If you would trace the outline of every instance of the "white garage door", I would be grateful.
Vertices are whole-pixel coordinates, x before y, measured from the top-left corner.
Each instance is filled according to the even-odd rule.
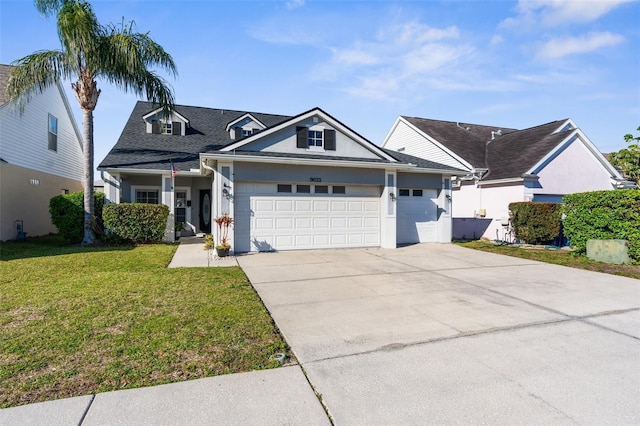
[[[397,204],[397,222],[396,229],[397,233],[396,238],[398,244],[433,242],[437,242],[437,190],[433,189],[413,189],[401,188],[398,191]]]
[[[380,246],[380,188],[373,186],[338,186],[318,184],[280,184],[258,183],[236,183],[235,194],[235,223],[234,227],[235,247],[236,252],[283,250]]]

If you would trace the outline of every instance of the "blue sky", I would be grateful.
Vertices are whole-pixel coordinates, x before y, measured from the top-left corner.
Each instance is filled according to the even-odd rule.
[[[180,75],[171,82],[179,104],[293,115],[319,106],[376,144],[381,144],[398,115],[403,115],[515,128],[524,128],[571,117],[602,152],[616,151],[626,146],[622,135],[634,132],[640,124],[640,2],[615,0],[603,1],[399,1],[290,1],[91,1],[102,24],[134,20],[139,32],[147,32],[173,56]],[[31,1],[0,1],[0,63],[9,63],[38,49],[59,49],[54,19],[39,16]],[[98,83],[102,91],[95,114],[95,160],[98,165],[116,141],[137,99],[105,83]],[[81,117],[75,98],[65,82],[79,125]]]

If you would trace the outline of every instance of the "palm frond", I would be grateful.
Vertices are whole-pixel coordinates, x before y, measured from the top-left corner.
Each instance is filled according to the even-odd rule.
[[[104,28],[100,25],[96,16],[90,4],[84,1],[65,1],[58,14],[57,29],[58,27],[58,34],[64,50],[70,57],[74,57],[78,69],[83,69],[88,59],[99,53],[99,45],[101,37],[104,35]]]
[[[40,93],[60,79],[70,77],[72,72],[64,52],[52,50],[46,51],[45,50],[33,53],[13,62],[14,67],[11,69],[7,85],[7,92],[11,98],[18,97],[21,105],[29,100],[34,91]]]
[[[35,6],[40,13],[45,16],[49,16],[58,12],[66,0],[34,0]]]

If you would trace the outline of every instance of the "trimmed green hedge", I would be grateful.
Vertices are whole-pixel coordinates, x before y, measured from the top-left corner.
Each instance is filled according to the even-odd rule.
[[[509,204],[509,209],[512,213],[511,220],[516,238],[521,241],[531,244],[550,244],[559,235],[561,219],[561,205],[556,203],[540,202],[515,202]]]
[[[50,199],[49,208],[52,222],[58,230],[59,235],[66,239],[69,243],[79,243],[83,240],[84,234],[84,194],[82,191],[68,194],[59,195]],[[97,238],[101,237],[101,230],[103,229],[102,214],[105,197],[104,193],[95,192],[94,195],[94,219],[93,228]]]
[[[629,247],[629,256],[636,262],[640,262],[640,190],[628,189],[630,190],[608,190],[566,195],[563,199],[563,213],[567,216],[564,220],[564,233],[570,240],[571,245],[577,252],[582,253],[586,252],[586,244],[589,239],[623,239],[628,241]]]
[[[138,243],[158,242],[162,240],[164,236],[169,210],[168,206],[161,204],[152,204],[134,203],[132,204],[108,204],[104,206],[103,215],[105,228],[112,234],[121,239]]]

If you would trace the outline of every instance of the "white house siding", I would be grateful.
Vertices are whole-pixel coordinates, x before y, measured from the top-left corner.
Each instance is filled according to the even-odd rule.
[[[579,139],[575,139],[550,162],[537,171],[540,188],[533,188],[528,191],[534,195],[564,195],[572,193],[613,189],[610,174]],[[537,200],[543,197],[538,196]]]
[[[449,166],[453,168],[468,169],[468,167],[455,159],[441,147],[430,141],[422,134],[402,120],[400,120],[384,144],[384,148],[399,151],[411,155]]]
[[[508,204],[512,202],[525,201],[523,185],[519,184],[476,188],[474,184],[464,185],[454,191],[453,200],[454,238],[460,238],[464,237],[469,239],[478,238],[503,239],[503,227],[500,222],[509,218]],[[480,215],[483,208],[486,214],[483,219]]]
[[[0,107],[0,158],[10,164],[44,172],[49,174],[79,181],[81,182],[83,174],[83,158],[81,142],[74,126],[72,119],[63,99],[64,93],[57,85],[53,85],[42,93],[34,95],[25,106],[22,114],[14,101],[5,104]],[[58,120],[57,151],[48,150],[48,114],[55,116]]]

